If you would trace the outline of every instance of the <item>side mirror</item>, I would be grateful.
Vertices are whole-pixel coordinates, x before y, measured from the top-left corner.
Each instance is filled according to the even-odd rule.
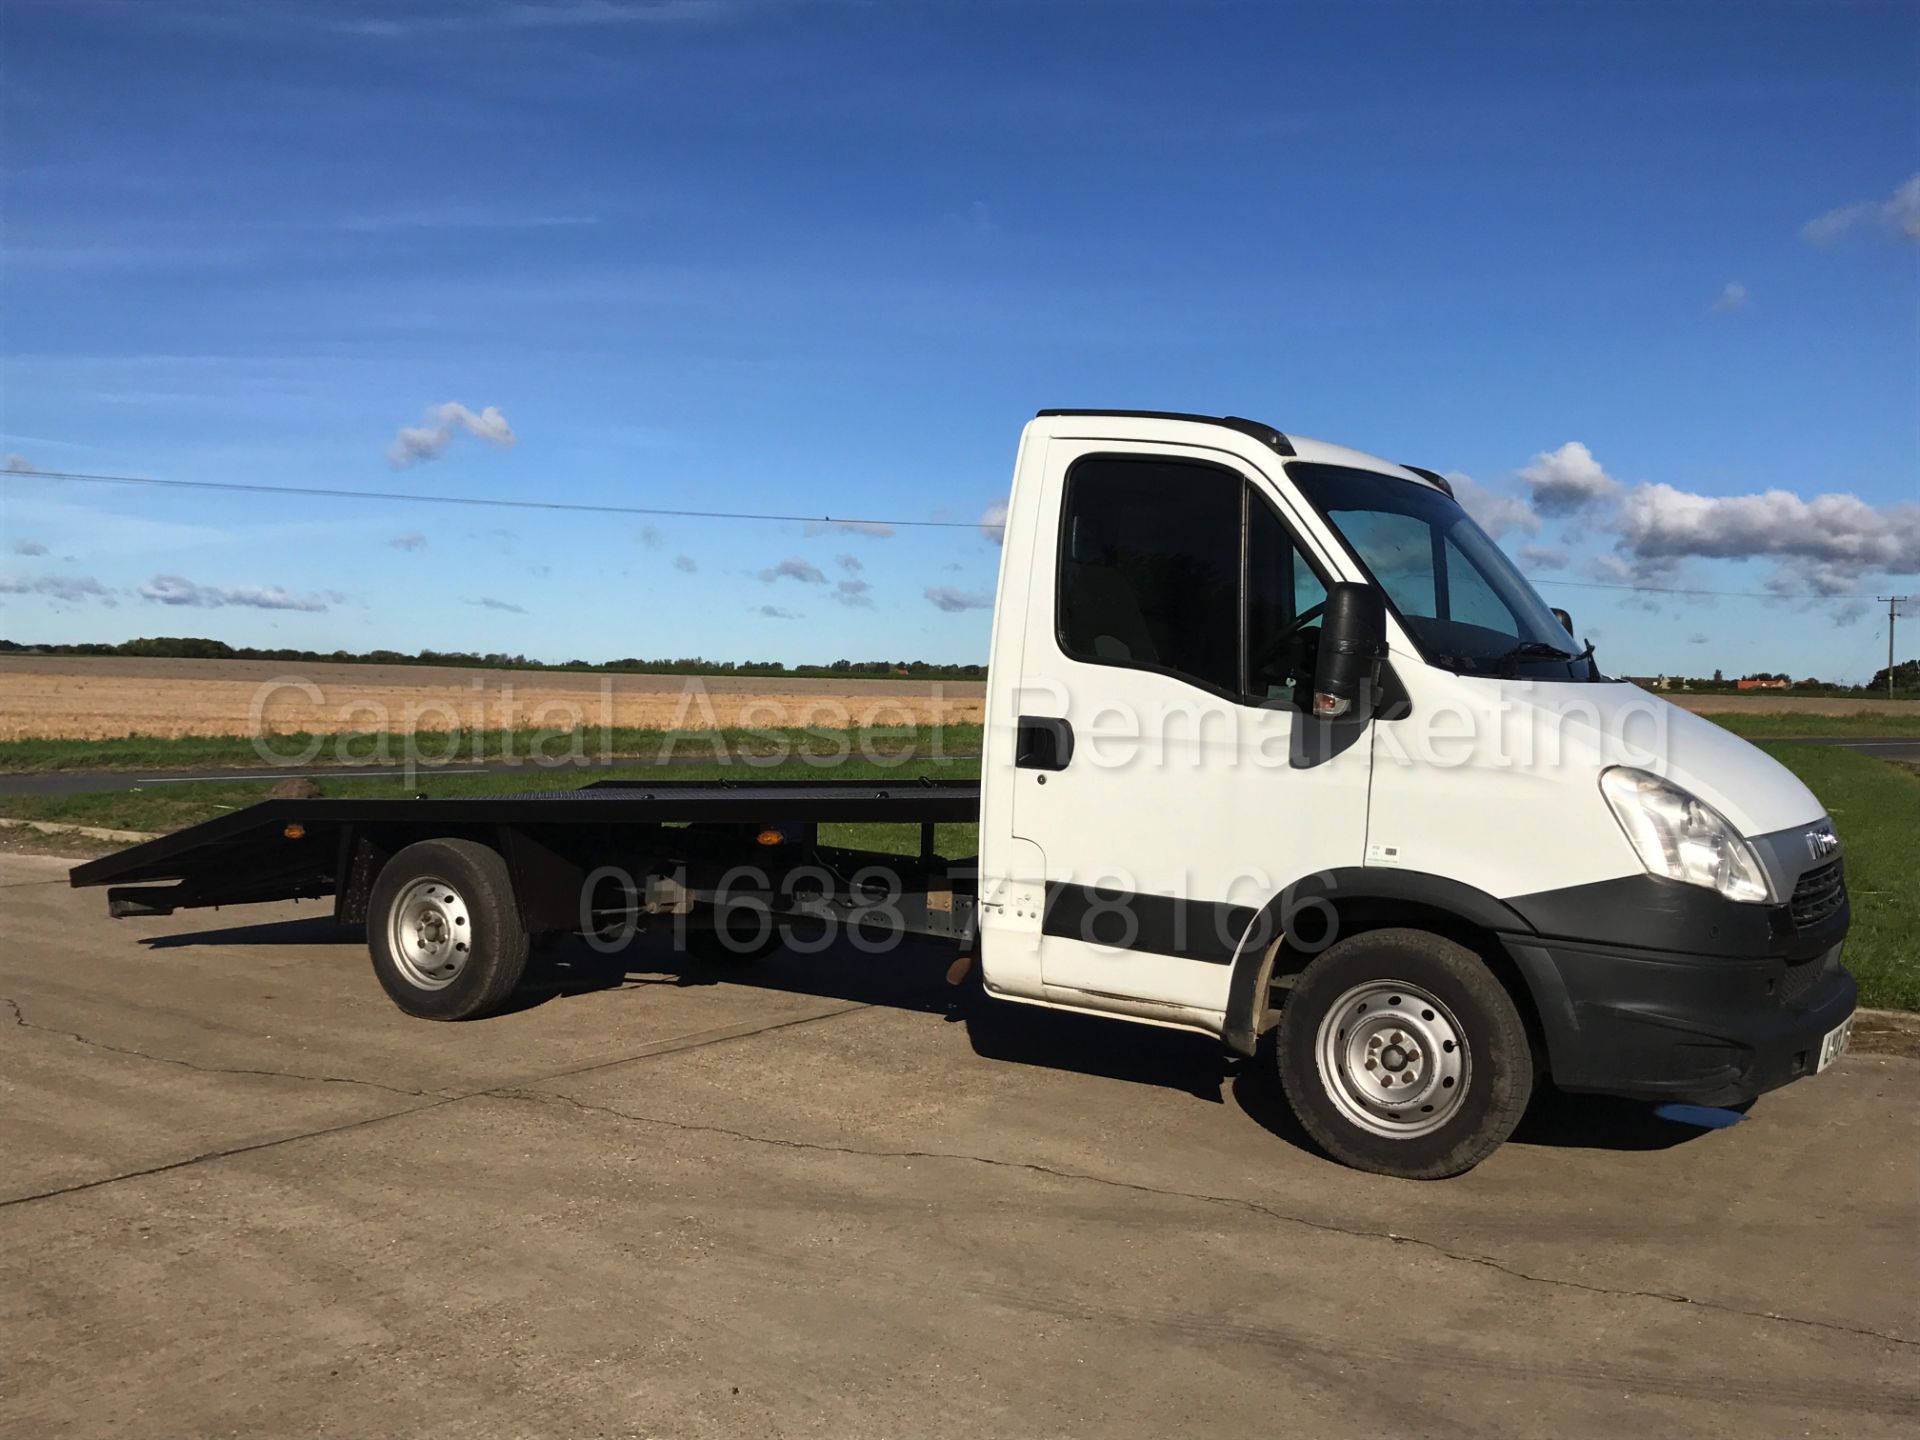
[[[1572,618],[1567,610],[1557,607],[1551,607],[1551,613],[1567,632],[1570,637],[1574,637],[1574,630]]]
[[[1361,724],[1371,719],[1378,704],[1380,671],[1387,654],[1385,607],[1382,592],[1371,585],[1339,581],[1330,586],[1319,639],[1314,681],[1313,712],[1317,718],[1343,724]]]

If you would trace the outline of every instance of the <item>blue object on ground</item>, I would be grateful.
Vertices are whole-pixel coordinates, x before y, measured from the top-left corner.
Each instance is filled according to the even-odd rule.
[[[1665,1120],[1710,1129],[1728,1128],[1746,1118],[1742,1111],[1681,1103],[1665,1103],[1655,1107],[1655,1114]]]

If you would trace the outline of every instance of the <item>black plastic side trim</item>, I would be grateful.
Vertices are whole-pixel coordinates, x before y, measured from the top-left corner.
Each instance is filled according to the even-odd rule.
[[[1533,927],[1506,902],[1456,880],[1425,872],[1382,866],[1348,866],[1321,871],[1305,877],[1268,901],[1259,918],[1278,928],[1290,910],[1320,898],[1335,904],[1348,900],[1388,900],[1417,904],[1440,910],[1476,926],[1491,931],[1527,931]]]
[[[1211,964],[1229,964],[1255,912],[1249,907],[1049,881],[1042,927],[1043,934],[1117,949],[1146,951]]]
[[[1296,457],[1297,451],[1284,433],[1269,425],[1237,416],[1214,416],[1191,413],[1142,410],[1056,408],[1037,411],[1036,418],[1059,417],[1106,417],[1169,420],[1222,426],[1250,436],[1284,457]]]

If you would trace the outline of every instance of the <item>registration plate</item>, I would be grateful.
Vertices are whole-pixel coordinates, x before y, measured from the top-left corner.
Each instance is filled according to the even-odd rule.
[[[1853,1017],[1849,1018],[1822,1038],[1815,1074],[1825,1071],[1845,1050],[1849,1041]]]

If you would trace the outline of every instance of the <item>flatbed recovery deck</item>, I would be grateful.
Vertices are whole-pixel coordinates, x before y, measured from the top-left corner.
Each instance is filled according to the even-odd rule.
[[[520,922],[530,936],[577,932],[593,936],[666,915],[708,929],[742,906],[780,918],[884,920],[897,930],[960,937],[971,920],[975,902],[974,862],[942,859],[934,846],[935,825],[978,820],[980,789],[977,781],[703,781],[602,780],[575,789],[501,795],[383,800],[273,799],[76,866],[69,876],[74,887],[107,885],[110,912],[117,917],[168,914],[178,909],[290,899],[333,898],[337,919],[364,922],[375,882],[393,858],[410,845],[447,840],[477,842],[503,858]],[[835,823],[912,824],[921,829],[919,850],[910,856],[823,846],[819,827]]]

